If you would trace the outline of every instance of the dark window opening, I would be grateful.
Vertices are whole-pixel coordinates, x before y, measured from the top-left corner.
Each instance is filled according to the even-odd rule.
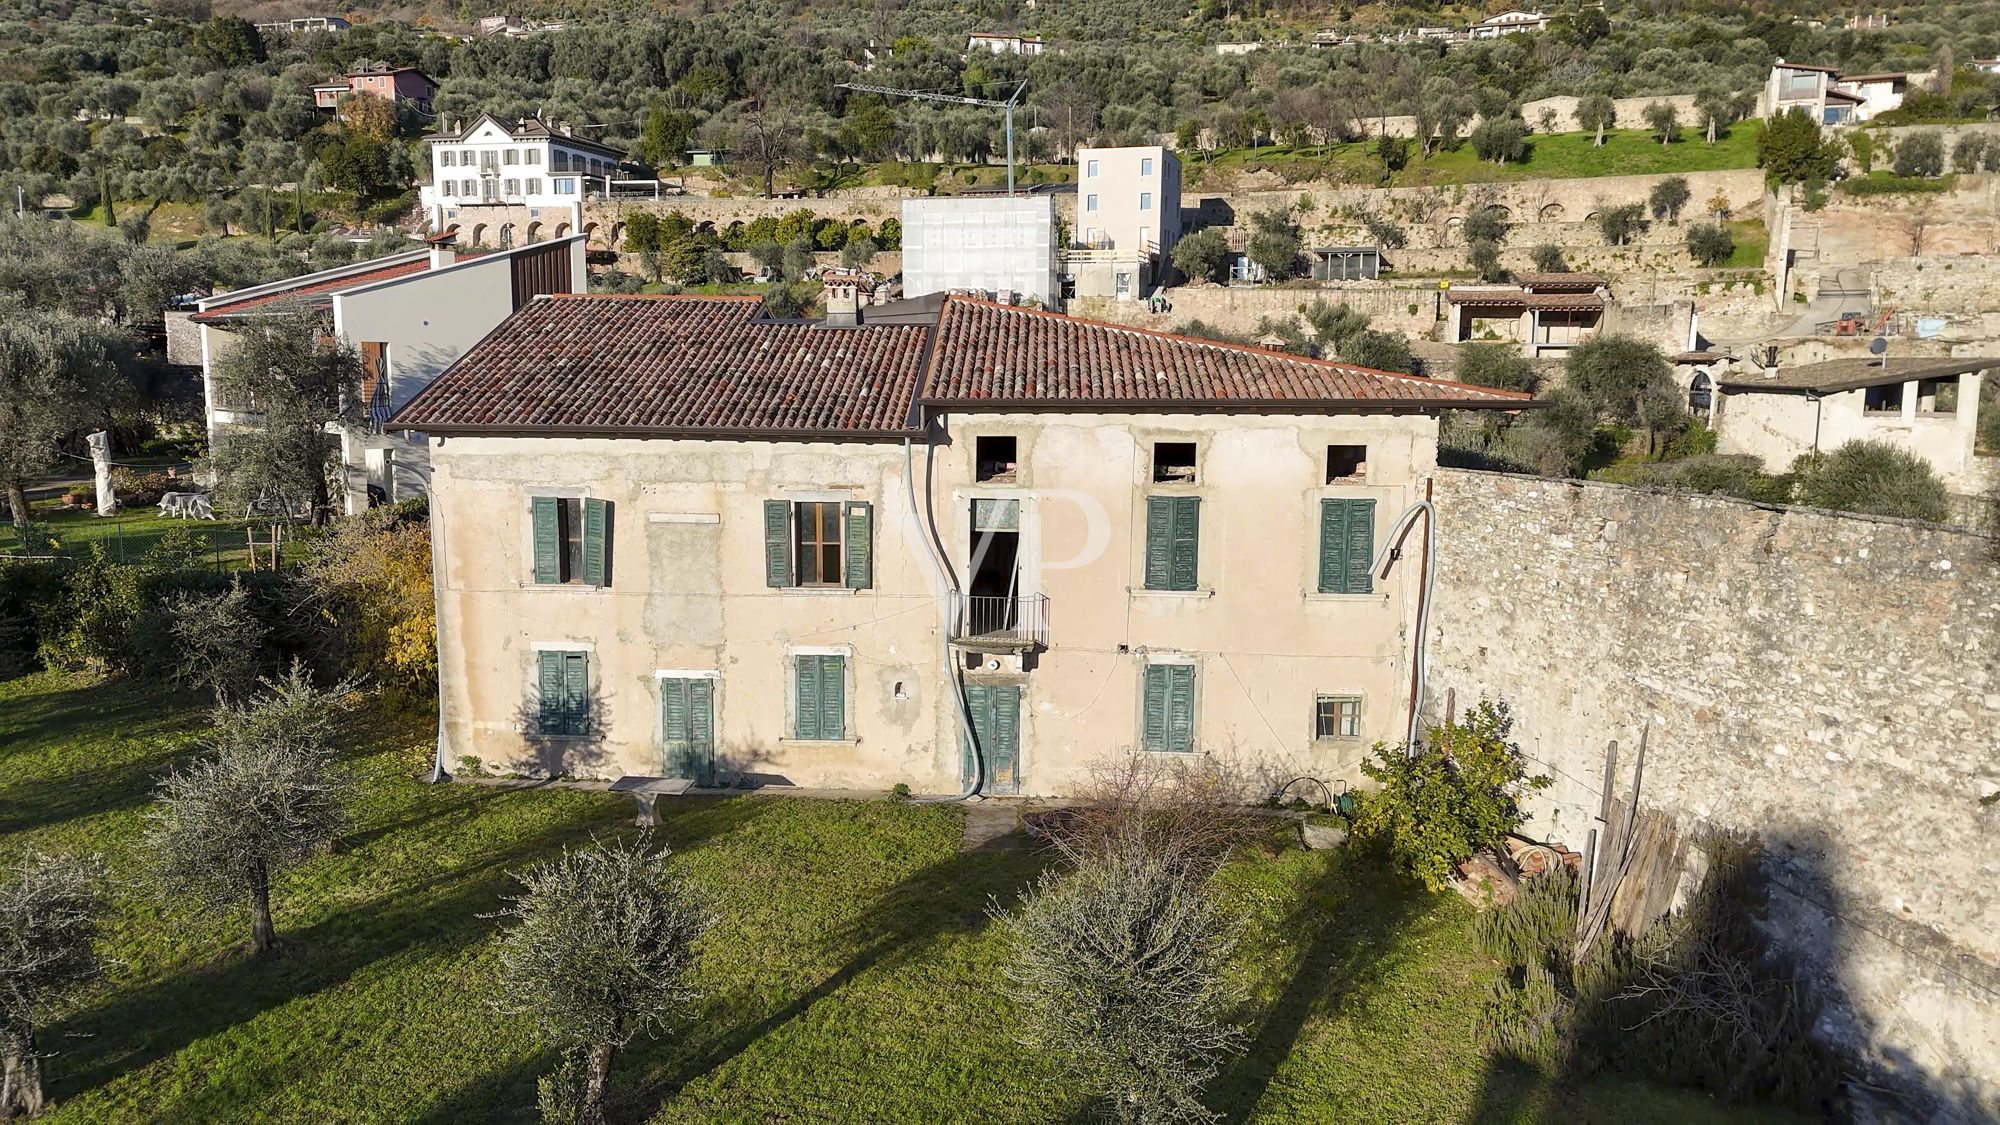
[[[1900,413],[1903,405],[1903,383],[1894,383],[1866,388],[1864,392],[1864,411],[1871,413]]]
[[[982,482],[1010,482],[1015,480],[1017,471],[1017,440],[1014,436],[990,435],[976,437],[975,442],[975,480]]]
[[[1917,408],[1920,413],[1956,414],[1960,379],[1954,377],[1926,380],[1919,384]]]
[[[1194,483],[1196,475],[1196,444],[1189,442],[1160,442],[1154,446],[1153,481],[1165,483]]]
[[[839,502],[799,502],[796,506],[798,585],[805,586],[838,585],[843,584],[841,506]]]
[[[1017,625],[1019,605],[1019,500],[976,499],[972,501],[972,536],[968,575],[967,633],[976,637],[1010,632]]]
[[[1367,468],[1367,447],[1362,445],[1328,445],[1327,450],[1326,483],[1365,476]]]

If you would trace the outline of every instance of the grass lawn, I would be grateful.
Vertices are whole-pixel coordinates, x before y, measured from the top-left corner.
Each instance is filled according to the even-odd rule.
[[[1762,219],[1731,221],[1729,225],[1735,245],[1731,256],[1720,264],[1720,268],[1749,269],[1762,269],[1768,249],[1769,235]]]
[[[1713,146],[1706,145],[1702,131],[1687,127],[1677,142],[1664,146],[1645,129],[1608,129],[1604,146],[1593,146],[1593,133],[1534,134],[1528,138],[1528,155],[1525,161],[1502,164],[1479,160],[1468,142],[1451,152],[1434,152],[1427,160],[1415,158],[1393,177],[1392,187],[1442,185],[1548,178],[1571,178],[1674,173],[1756,167],[1756,126],[1746,122],[1734,127]],[[1197,155],[1187,158],[1189,187],[1196,190],[1208,169],[1247,171],[1261,167],[1279,171],[1290,165],[1323,165],[1327,174],[1341,174],[1350,182],[1374,182],[1379,171],[1372,140],[1296,151],[1281,147],[1221,151],[1205,164]]]
[[[161,516],[155,506],[128,508],[106,518],[82,510],[65,510],[57,501],[31,503],[34,522],[55,541],[54,553],[80,557],[87,555],[93,544],[101,543],[111,561],[137,563],[168,529],[178,527],[189,532],[202,547],[201,556],[223,570],[244,567],[248,554],[245,530],[254,528],[260,558],[268,565],[271,524],[267,521],[169,519]],[[24,552],[23,538],[10,522],[0,518],[0,554],[16,554]],[[281,560],[289,562],[305,557],[305,540],[287,538],[281,545]],[[94,489],[86,483],[77,490],[84,496],[94,496]],[[306,529],[297,525],[285,534],[305,536]]]
[[[422,721],[373,720],[351,763],[366,785],[356,827],[334,852],[280,878],[274,894],[282,950],[263,964],[244,956],[245,920],[193,918],[152,900],[140,884],[142,813],[157,775],[196,748],[201,716],[155,689],[38,675],[0,685],[0,847],[8,859],[28,846],[104,852],[116,876],[108,952],[118,960],[104,986],[50,1040],[51,1122],[532,1121],[536,1078],[552,1064],[525,1021],[494,1013],[490,937],[508,872],[593,835],[632,832],[625,798],[571,790],[417,785],[428,730]],[[631,1047],[614,1067],[614,1120],[667,1122],[860,1121],[1043,1122],[1070,1118],[1083,1107],[1040,1057],[1015,1043],[988,902],[1010,902],[1039,867],[1033,852],[959,853],[960,811],[952,807],[754,797],[689,799],[671,806],[663,834],[722,915],[700,973],[709,997],[691,1028]],[[1240,963],[1255,996],[1242,1015],[1253,1045],[1211,1088],[1211,1102],[1233,1121],[1778,1122],[1785,1116],[1721,1108],[1699,1094],[1610,1079],[1569,1091],[1534,1071],[1489,1066],[1476,1049],[1475,1015],[1494,968],[1469,946],[1469,909],[1456,896],[1423,894],[1341,854],[1292,851],[1247,856],[1220,876],[1249,929]]]

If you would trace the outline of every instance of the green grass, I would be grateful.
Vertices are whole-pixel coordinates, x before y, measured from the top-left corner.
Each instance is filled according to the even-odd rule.
[[[105,518],[90,512],[63,509],[57,501],[30,503],[34,523],[55,541],[54,553],[78,557],[88,554],[94,544],[102,544],[109,560],[137,564],[169,529],[177,527],[191,533],[202,546],[200,557],[225,570],[244,567],[248,554],[246,530],[254,527],[260,559],[268,561],[270,521],[168,519],[161,516],[155,506],[132,507]],[[295,525],[281,545],[281,560],[291,562],[305,557],[307,528]],[[23,535],[6,520],[0,518],[0,555],[23,553]],[[85,484],[77,489],[83,496],[95,496],[91,486]]]
[[[1723,261],[1718,268],[1747,269],[1762,269],[1768,249],[1769,235],[1762,218],[1742,221],[1733,221],[1729,224],[1735,247],[1730,257]]]
[[[55,1122],[532,1121],[536,1078],[552,1064],[526,1020],[497,1015],[490,939],[510,871],[595,835],[632,833],[625,798],[572,790],[418,785],[428,730],[422,721],[371,720],[351,763],[366,786],[355,829],[331,853],[279,878],[275,891],[280,954],[261,964],[243,954],[244,918],[192,918],[144,892],[141,819],[156,777],[199,745],[200,715],[149,688],[36,675],[0,686],[0,856],[31,846],[104,852],[116,875],[107,951],[116,961],[106,982],[50,1041],[62,1052],[48,1062]],[[674,802],[661,833],[722,916],[699,973],[708,997],[690,1027],[632,1045],[614,1067],[614,1121],[1037,1121],[1066,1120],[1085,1107],[1037,1054],[1017,1044],[988,902],[1010,903],[1040,867],[1034,852],[959,853],[956,807],[751,797]],[[1240,964],[1254,998],[1242,1015],[1252,1046],[1211,1088],[1211,1103],[1236,1121],[1789,1121],[1780,1115],[1724,1110],[1698,1094],[1609,1079],[1571,1090],[1536,1072],[1488,1065],[1473,1026],[1494,967],[1470,947],[1467,906],[1455,896],[1425,894],[1343,854],[1265,850],[1225,869],[1222,889],[1248,926]]]
[[[1571,178],[1674,173],[1756,167],[1755,126],[1743,122],[1709,146],[1700,130],[1686,128],[1677,142],[1665,146],[1644,129],[1608,129],[1603,147],[1593,146],[1594,133],[1535,134],[1528,138],[1529,153],[1525,161],[1500,164],[1479,160],[1468,142],[1452,152],[1434,152],[1427,160],[1415,158],[1393,177],[1392,186],[1444,185],[1546,178]],[[1186,157],[1189,187],[1197,188],[1213,169],[1220,171],[1274,170],[1303,181],[1323,174],[1353,182],[1375,182],[1379,170],[1372,141],[1293,150],[1282,147],[1224,150],[1205,163],[1197,156]]]

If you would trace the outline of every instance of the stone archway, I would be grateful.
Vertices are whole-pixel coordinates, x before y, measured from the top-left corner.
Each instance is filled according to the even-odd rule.
[[[1507,207],[1495,204],[1486,208],[1486,212],[1503,222],[1510,222],[1513,217],[1512,211]]]
[[[1561,203],[1549,203],[1541,208],[1538,216],[1541,221],[1548,222],[1559,221],[1564,217],[1565,209]]]
[[[538,221],[530,221],[525,230],[526,244],[531,245],[541,241],[542,223]]]
[[[470,245],[474,247],[484,246],[487,227],[484,223],[473,225],[470,238]]]
[[[567,237],[570,233],[570,226],[567,222],[557,223],[553,233],[553,238],[559,240]]]
[[[515,242],[515,226],[510,222],[501,225],[498,230],[497,239],[499,249],[505,250],[514,248]]]
[[[598,242],[598,224],[594,222],[586,222],[582,228],[582,233],[586,236],[586,244]]]

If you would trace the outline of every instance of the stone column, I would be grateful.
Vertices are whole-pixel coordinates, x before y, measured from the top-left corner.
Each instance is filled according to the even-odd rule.
[[[96,516],[114,515],[119,509],[111,476],[110,447],[110,435],[106,430],[88,434],[87,439],[95,472],[96,504]]]

